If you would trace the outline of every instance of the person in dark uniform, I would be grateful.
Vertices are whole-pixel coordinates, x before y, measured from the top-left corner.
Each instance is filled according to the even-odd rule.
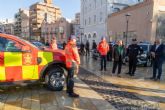
[[[80,46],[81,55],[84,55],[85,53],[85,46],[83,42],[82,42]]]
[[[92,49],[93,50],[97,49],[97,45],[95,41],[96,40],[93,40]]]
[[[86,57],[88,55],[89,57],[90,53],[90,45],[88,39],[85,46],[86,50]]]
[[[137,40],[136,39],[132,39],[132,44],[128,46],[127,53],[127,55],[129,59],[129,72],[127,74],[131,75],[129,76],[134,76],[135,74],[137,63],[137,57],[140,52],[140,54],[144,51],[140,48],[141,47],[137,45]]]

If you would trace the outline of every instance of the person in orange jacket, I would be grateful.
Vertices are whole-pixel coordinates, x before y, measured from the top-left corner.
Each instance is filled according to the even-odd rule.
[[[65,54],[66,62],[66,66],[68,70],[68,74],[66,80],[67,88],[66,92],[68,93],[69,97],[79,97],[79,95],[75,93],[74,92],[73,87],[74,89],[74,79],[73,81],[74,74],[77,74],[78,72],[78,68],[80,64],[80,58],[76,44],[76,38],[75,36],[71,36],[66,46],[65,47]]]
[[[53,37],[50,44],[50,48],[54,50],[57,50],[58,49],[57,46],[56,38],[54,37]]]
[[[97,49],[99,52],[101,56],[101,67],[100,71],[102,71],[103,70],[103,66],[104,67],[104,71],[106,71],[106,60],[107,54],[109,50],[109,46],[107,42],[106,41],[105,37],[102,37],[102,39],[97,48]]]

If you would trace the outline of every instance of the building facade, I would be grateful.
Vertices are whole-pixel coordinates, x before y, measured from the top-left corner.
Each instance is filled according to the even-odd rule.
[[[15,14],[15,25],[14,32],[16,36],[22,37],[26,39],[29,39],[30,34],[29,21],[29,10],[21,9],[19,9],[19,12]]]
[[[5,21],[1,21],[0,24],[0,32],[12,35],[14,35],[14,24],[13,20],[6,19]]]
[[[80,24],[80,13],[76,13],[75,15],[75,19],[71,22],[75,24]]]
[[[80,13],[76,13],[75,16],[74,20],[71,22],[72,28],[72,34],[76,36],[77,37],[77,41],[80,42],[81,40],[81,33],[80,20]]]
[[[83,39],[84,43],[86,40],[90,40],[88,41],[92,42],[92,40],[96,40],[96,42],[99,42],[102,36],[106,36],[108,40],[107,33],[107,19],[108,15],[118,11],[130,5],[132,5],[138,2],[138,0],[137,1],[133,0],[81,0],[81,15],[80,22],[82,29],[82,30],[84,34]]]
[[[30,6],[30,34],[32,38],[30,39],[40,40],[41,32],[41,25],[43,22],[52,23],[53,23],[58,20],[61,16],[61,11],[59,7],[53,5],[53,1],[51,0],[44,0],[44,2],[38,2]]]
[[[76,36],[77,37],[77,41],[80,42],[81,42],[81,29],[80,24],[78,24],[72,23],[72,34]]]
[[[50,42],[52,38],[52,37],[56,37],[58,43],[63,43],[64,41],[67,42],[68,38],[71,34],[71,25],[65,18],[61,18],[59,19],[54,23],[49,23],[43,22],[41,28],[41,38],[45,41],[43,42],[48,42],[46,41]]]
[[[6,23],[4,26],[4,33],[12,35],[14,35],[14,23]]]
[[[127,42],[130,43],[132,38],[137,38],[138,40],[139,41],[154,42],[156,37],[158,37],[164,40],[165,42],[165,31],[164,33],[165,25],[165,1],[159,0],[144,0],[144,2],[138,4],[127,8],[115,13],[111,14],[108,19],[108,33],[107,33],[110,39],[114,41],[118,39],[123,39],[125,43],[126,41],[126,33],[127,35]],[[125,17],[129,12],[130,16]],[[127,19],[128,21],[128,32],[127,29]]]
[[[0,32],[3,33],[4,31],[4,24],[0,22]]]
[[[14,35],[14,21],[12,20],[7,19],[4,21],[0,22],[0,27],[1,31],[0,32],[7,34]]]

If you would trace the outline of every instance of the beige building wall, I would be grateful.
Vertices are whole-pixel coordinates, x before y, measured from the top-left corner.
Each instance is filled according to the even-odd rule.
[[[21,15],[21,37],[25,37],[24,38],[29,40],[30,33],[29,26],[29,10],[22,10]]]
[[[43,23],[41,27],[41,31],[42,35],[41,33],[43,40],[44,38],[44,42],[48,41],[49,42],[51,41],[52,37],[56,37],[57,41],[57,42],[62,43],[65,41],[65,43],[68,39],[68,38],[71,34],[71,25],[65,18],[61,18],[54,23]]]
[[[30,31],[31,35],[33,38],[33,39],[40,40],[41,32],[41,25],[44,21],[49,23],[53,23],[58,20],[61,16],[61,12],[60,8],[57,7],[53,5],[53,4],[52,0],[44,0],[44,3],[38,3],[34,4],[31,6],[30,7],[30,27],[31,27]]]
[[[12,35],[14,35],[14,23],[8,23],[4,24],[4,33]]]
[[[51,0],[44,0],[44,2],[48,4],[52,4],[54,2]]]
[[[29,25],[29,10],[21,9],[19,9],[18,13],[15,14],[15,21],[14,32],[16,36],[22,37],[26,39],[29,39],[30,34]]]
[[[126,16],[124,16],[128,13],[132,15],[127,19],[129,20],[128,25],[128,42],[130,42],[132,38],[136,38],[140,41],[150,41],[151,39],[152,21],[153,11],[153,4],[152,0],[150,0],[136,5],[135,5],[120,11],[120,12],[115,13],[110,16],[109,15],[108,22],[108,34],[111,40],[123,39],[125,41],[124,33],[126,32],[126,24],[127,26],[126,20]]]
[[[161,0],[146,0],[143,2],[138,4],[124,9],[119,12],[112,14],[108,19],[108,25],[107,23],[108,29],[108,35],[111,40],[123,39],[125,43],[125,39],[124,34],[126,31],[126,16],[124,15],[129,14],[128,13],[132,15],[129,17],[128,30],[128,42],[130,42],[132,38],[137,38],[139,42],[140,41],[145,41],[154,42],[155,39],[157,35],[157,29],[158,13],[160,12],[160,8],[165,10],[165,8],[163,8],[165,5],[165,0],[164,2]]]

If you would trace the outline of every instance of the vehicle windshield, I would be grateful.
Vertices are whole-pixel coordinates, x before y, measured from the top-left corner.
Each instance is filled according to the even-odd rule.
[[[35,48],[39,48],[38,47],[28,41],[16,36],[15,37],[17,38],[24,42],[25,42],[31,46]]]
[[[148,45],[139,45],[143,50],[144,51],[148,51]]]

